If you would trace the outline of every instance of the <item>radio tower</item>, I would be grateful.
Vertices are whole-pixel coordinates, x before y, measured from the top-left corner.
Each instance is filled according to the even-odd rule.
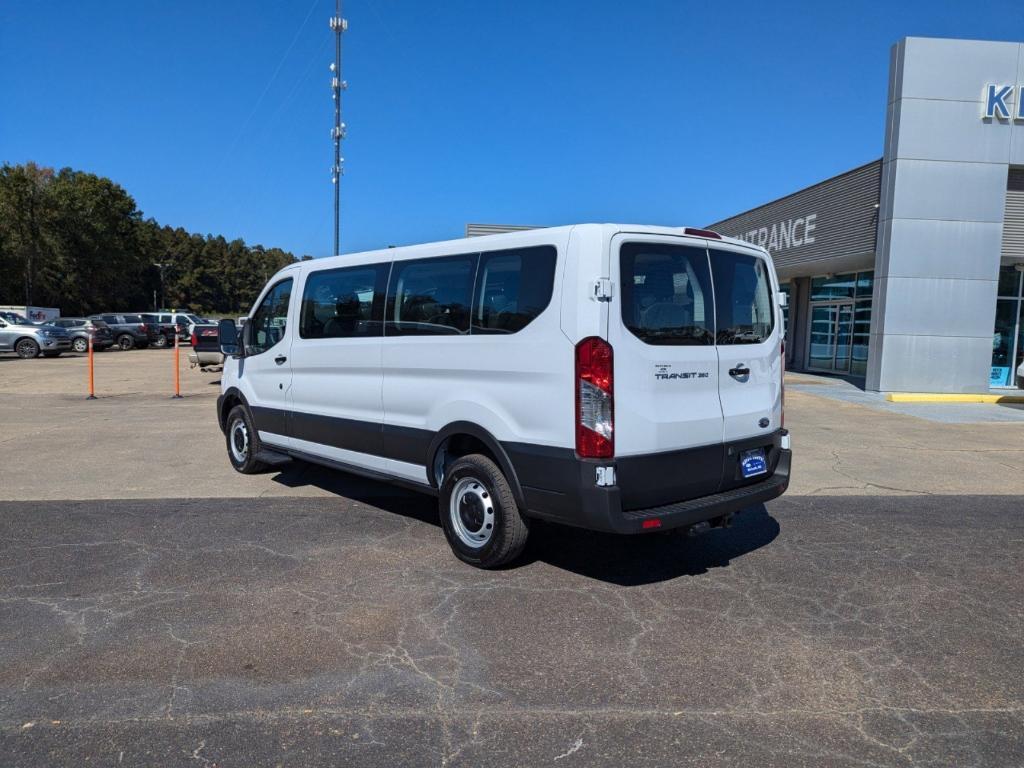
[[[335,34],[335,61],[329,66],[332,73],[332,97],[334,101],[334,126],[332,132],[334,148],[334,163],[332,167],[332,182],[334,186],[334,244],[332,255],[340,255],[340,179],[343,174],[343,165],[344,159],[341,154],[341,143],[346,134],[346,125],[341,121],[342,92],[347,89],[347,82],[342,79],[341,59],[342,53],[342,34],[348,29],[348,23],[342,16],[342,0],[335,0],[336,14],[330,18],[330,28]]]

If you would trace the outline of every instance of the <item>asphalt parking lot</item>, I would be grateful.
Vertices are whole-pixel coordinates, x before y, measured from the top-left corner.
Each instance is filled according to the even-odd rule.
[[[463,566],[447,550],[431,498],[299,464],[252,478],[231,471],[213,412],[218,376],[183,370],[184,400],[171,400],[170,351],[150,350],[97,356],[98,402],[85,402],[84,360],[0,360],[0,762],[4,766],[80,765],[653,766],[1019,766],[1024,764],[1024,427],[1014,422],[944,424],[797,391],[787,394],[787,424],[794,434],[795,476],[789,495],[741,514],[733,528],[690,539],[678,536],[619,538],[548,526],[538,527],[518,568],[486,573]]]

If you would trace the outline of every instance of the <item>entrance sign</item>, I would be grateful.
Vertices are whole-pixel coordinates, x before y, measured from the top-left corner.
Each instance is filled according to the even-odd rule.
[[[754,229],[740,235],[739,238],[764,248],[772,253],[780,249],[791,248],[797,248],[805,244],[810,245],[816,241],[813,233],[816,228],[817,212],[808,215],[795,218]]]
[[[794,266],[816,263],[815,274],[849,271],[852,259],[855,267],[864,268],[873,263],[877,232],[882,162],[877,160],[870,163],[734,217],[710,224],[709,228],[726,235],[745,240],[768,250],[779,269]],[[832,268],[834,261],[843,261],[841,268]]]

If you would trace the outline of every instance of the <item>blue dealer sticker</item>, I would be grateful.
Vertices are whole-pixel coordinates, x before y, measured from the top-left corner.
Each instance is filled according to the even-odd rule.
[[[740,457],[741,471],[744,478],[747,478],[766,473],[767,471],[767,464],[765,456],[764,449],[760,448],[743,452]]]

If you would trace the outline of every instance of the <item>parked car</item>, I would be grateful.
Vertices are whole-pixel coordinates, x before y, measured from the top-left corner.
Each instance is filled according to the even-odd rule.
[[[140,316],[147,325],[156,328],[159,332],[153,344],[154,347],[163,348],[173,346],[176,334],[180,337],[181,331],[179,327],[173,320],[171,316],[152,313],[140,313]]]
[[[437,497],[442,528],[455,556],[470,564],[490,569],[512,561],[522,551],[535,518],[622,535],[726,527],[735,513],[781,495],[788,487],[791,463],[790,436],[784,427],[781,293],[771,256],[764,248],[701,229],[588,224],[488,236],[306,261],[283,268],[263,288],[240,338],[232,319],[221,321],[220,338],[225,357],[218,414],[230,463],[240,473],[251,473],[292,457],[401,484]]]
[[[116,344],[121,350],[129,350],[135,348],[143,349],[156,342],[162,335],[157,327],[150,328],[138,314],[103,314],[89,315],[90,320],[99,319],[106,323],[110,329]]]
[[[192,312],[178,312],[160,311],[158,312],[139,312],[139,314],[155,317],[157,322],[166,329],[173,325],[177,330],[178,337],[181,341],[188,342],[191,338],[191,333],[196,325],[205,326],[216,325],[213,321]]]
[[[71,349],[72,343],[68,332],[63,328],[48,324],[33,324],[25,317],[15,312],[3,311],[0,314],[0,352],[13,352],[22,358],[35,358],[41,354],[45,357],[57,357],[62,353]]]
[[[79,353],[85,353],[88,349],[89,338],[92,337],[94,351],[102,351],[114,345],[113,335],[109,327],[104,321],[78,317],[61,317],[51,322],[52,324],[67,330],[71,339],[72,350]]]
[[[195,315],[189,315],[188,332],[190,337],[193,335],[197,326],[217,326],[217,321]]]
[[[198,367],[204,371],[210,368],[222,366],[224,357],[220,349],[219,338],[219,329],[217,325],[206,325],[194,324],[191,339],[192,349],[189,354],[189,361],[192,368]]]
[[[192,328],[195,324],[206,325],[214,323],[193,313],[160,311],[161,312],[148,312],[139,314],[151,315],[156,318],[160,325],[166,328],[172,325],[177,329],[179,340],[188,343],[190,340]]]

